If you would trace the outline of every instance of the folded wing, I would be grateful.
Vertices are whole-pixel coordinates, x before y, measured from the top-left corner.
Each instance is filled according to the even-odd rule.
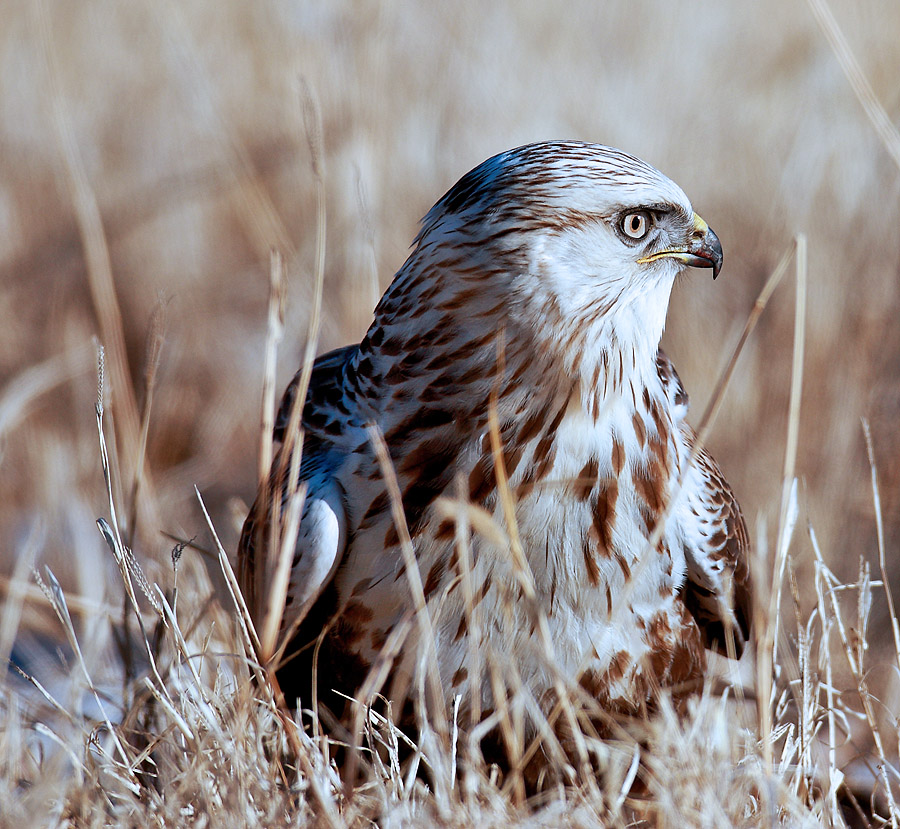
[[[268,487],[261,488],[244,524],[238,550],[238,578],[254,620],[259,621],[271,576],[266,565],[267,551],[272,542],[281,545],[290,501],[305,486],[304,506],[293,553],[282,628],[286,629],[301,622],[330,582],[341,561],[346,548],[347,523],[343,492],[334,475],[344,458],[339,442],[342,418],[338,401],[343,395],[344,369],[358,346],[352,345],[328,353],[315,360],[302,418],[304,434],[301,463],[296,487],[292,489],[290,481],[290,458],[295,446],[283,443],[273,461]],[[285,391],[275,422],[274,439],[284,442],[299,384],[299,371]]]
[[[706,647],[726,654],[729,635],[733,638],[736,655],[740,655],[749,636],[752,605],[749,566],[749,538],[739,504],[714,459],[705,448],[701,449],[685,474],[680,502],[672,517],[683,544],[687,566],[687,573],[682,598],[697,622]],[[657,357],[657,369],[671,403],[681,435],[682,468],[694,450],[696,435],[684,419],[688,409],[688,397],[670,360],[661,350]]]

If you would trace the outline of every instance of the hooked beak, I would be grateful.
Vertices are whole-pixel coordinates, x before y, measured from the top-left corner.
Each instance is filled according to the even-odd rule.
[[[694,212],[693,217],[693,229],[690,241],[687,246],[663,250],[637,260],[640,263],[648,263],[663,258],[672,258],[686,265],[694,267],[707,267],[712,268],[714,281],[718,275],[723,263],[723,253],[720,241],[715,233],[699,215]]]

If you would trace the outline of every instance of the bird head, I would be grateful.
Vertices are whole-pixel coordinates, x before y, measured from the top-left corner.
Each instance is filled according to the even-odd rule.
[[[715,279],[722,265],[722,248],[716,235],[695,211],[682,189],[656,169],[637,158],[607,146],[575,142],[550,142],[527,145],[492,157],[463,177],[426,215],[417,241],[419,250],[435,245],[450,245],[462,252],[466,266],[460,273],[478,273],[485,303],[497,292],[505,298],[505,324],[531,327],[536,336],[552,341],[555,335],[571,343],[571,331],[581,332],[576,347],[581,353],[614,338],[621,344],[646,351],[646,360],[652,360],[661,337],[673,281],[686,266],[711,268]]]

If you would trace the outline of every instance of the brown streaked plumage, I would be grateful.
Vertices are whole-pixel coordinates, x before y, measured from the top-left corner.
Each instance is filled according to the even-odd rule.
[[[305,437],[300,475],[307,492],[282,627],[295,631],[288,653],[300,652],[278,672],[287,699],[310,705],[313,656],[316,652],[320,702],[341,717],[344,694],[356,694],[394,629],[410,626],[382,691],[398,705],[417,692],[425,649],[412,615],[415,604],[383,475],[366,429],[377,426],[388,445],[436,641],[437,669],[447,703],[459,693],[463,713],[493,710],[495,686],[480,660],[502,666],[540,707],[563,685],[584,689],[609,711],[638,711],[658,689],[701,677],[707,647],[723,651],[730,638],[739,653],[748,634],[749,600],[746,529],[736,500],[705,449],[690,463],[694,437],[685,421],[688,399],[672,364],[659,348],[672,283],[684,266],[721,267],[719,241],[677,186],[644,162],[608,147],[570,141],[527,145],[490,159],[463,177],[426,215],[411,254],[376,308],[373,322],[362,342],[325,354],[316,361],[302,416]],[[488,419],[493,398],[526,577],[495,533],[468,531],[460,549],[458,527],[438,502],[462,493],[505,527]],[[239,547],[239,573],[251,608],[260,608],[264,586],[257,575],[272,513],[262,492],[247,518]],[[283,442],[298,384],[297,378],[289,385],[276,421],[275,438]],[[273,466],[273,490],[283,503],[288,495],[282,457],[295,449],[283,444]],[[550,641],[541,641],[535,613],[545,617]],[[650,539],[662,519],[666,521],[653,549]],[[535,601],[522,598],[523,577]]]

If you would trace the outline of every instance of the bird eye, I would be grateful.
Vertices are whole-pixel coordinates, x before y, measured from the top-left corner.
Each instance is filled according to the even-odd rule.
[[[635,240],[643,239],[647,234],[650,228],[650,215],[645,211],[626,214],[621,221],[621,231],[628,237]]]

